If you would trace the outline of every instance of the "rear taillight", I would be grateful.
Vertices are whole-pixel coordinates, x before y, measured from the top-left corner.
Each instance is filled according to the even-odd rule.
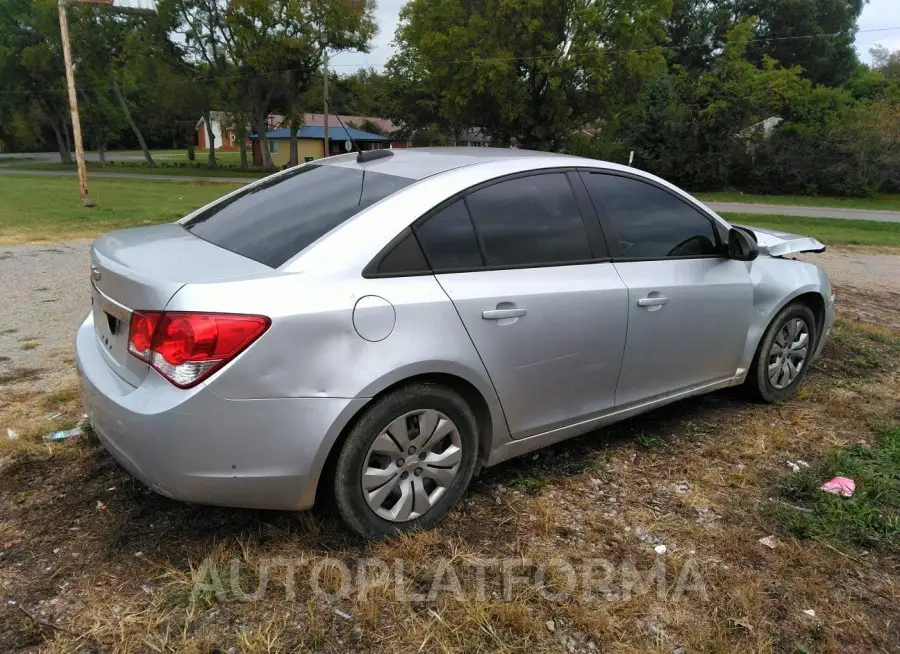
[[[169,381],[180,388],[188,388],[197,384],[227,363],[259,337],[270,325],[270,319],[265,316],[210,313],[174,312],[133,312],[129,335],[128,349],[131,354],[148,363]]]

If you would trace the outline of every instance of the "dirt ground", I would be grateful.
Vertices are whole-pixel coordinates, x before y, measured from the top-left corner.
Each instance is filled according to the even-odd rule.
[[[27,325],[14,322],[19,296],[0,289],[4,337],[0,411],[0,651],[97,652],[525,652],[900,652],[900,552],[791,535],[772,516],[785,502],[774,489],[799,461],[813,464],[831,448],[873,443],[872,426],[900,418],[900,258],[873,252],[829,251],[820,261],[834,278],[840,319],[823,358],[815,364],[801,392],[788,402],[769,406],[750,403],[733,390],[689,400],[490,469],[476,480],[466,500],[435,530],[383,544],[351,540],[325,509],[302,515],[193,506],[166,500],[136,482],[88,438],[44,446],[40,433],[77,422],[81,414],[65,344],[85,310],[51,313],[64,303],[47,303],[46,312],[66,338],[42,332],[36,348],[20,349]],[[48,298],[78,293],[88,270],[73,251],[67,274],[40,279]],[[15,265],[23,276],[41,260],[8,247],[0,253],[1,278]],[[16,428],[19,437],[7,439],[4,426]],[[759,542],[770,535],[774,549]]]

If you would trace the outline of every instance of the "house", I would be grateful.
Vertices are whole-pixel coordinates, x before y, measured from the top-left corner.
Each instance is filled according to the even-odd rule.
[[[372,124],[378,133],[386,136],[392,148],[406,148],[411,146],[409,140],[400,136],[403,127],[385,118],[368,116],[336,115],[329,114],[329,128],[340,128],[341,122],[347,127],[366,131],[365,127]],[[210,113],[215,149],[225,151],[238,151],[240,146],[235,133],[235,118],[226,112],[214,111]],[[196,124],[198,150],[208,150],[206,123],[202,116]],[[270,114],[267,119],[267,127],[269,131],[289,127],[289,121],[281,114]],[[324,127],[324,113],[304,113],[303,126]],[[248,125],[247,134],[256,130],[253,126]]]
[[[774,131],[785,120],[778,116],[773,116],[754,124],[738,132],[737,137],[744,139],[749,139],[757,137],[762,137],[762,139],[768,139]]]
[[[395,123],[388,119],[379,117],[369,116],[337,115],[329,114],[329,127],[340,126],[341,121],[344,126],[366,131],[366,127],[370,125],[376,128],[377,132],[389,138],[391,148],[406,148],[411,147],[410,140],[400,136],[402,132],[402,125]],[[305,113],[304,118],[304,125],[311,126],[324,126],[324,113]]]
[[[240,149],[240,143],[236,140],[235,119],[231,114],[219,111],[211,111],[210,116],[215,149],[223,151],[236,151]],[[197,133],[197,147],[201,150],[207,150],[209,146],[207,142],[207,132],[205,118],[201,117],[196,124],[195,128]],[[268,129],[273,130],[282,127],[285,120],[283,116],[276,114],[270,114],[267,119]],[[252,131],[248,125],[247,134]]]
[[[486,134],[482,128],[475,127],[471,127],[462,130],[460,134],[454,138],[454,145],[470,147],[489,147],[491,144],[491,138]]]
[[[361,150],[385,149],[391,147],[391,142],[384,136],[355,129],[349,126],[345,129],[337,125],[329,125],[329,155],[341,154],[353,151],[350,135]],[[324,126],[304,125],[298,129],[297,140],[298,162],[310,161],[324,157]],[[282,167],[288,164],[290,152],[290,128],[280,128],[266,133],[270,153],[276,166]],[[262,166],[262,157],[258,135],[253,134],[249,137],[252,143],[253,165]]]

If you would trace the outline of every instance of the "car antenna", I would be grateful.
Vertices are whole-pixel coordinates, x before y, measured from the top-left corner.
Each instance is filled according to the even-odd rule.
[[[339,115],[335,113],[333,114],[347,135],[357,153],[358,153],[357,160],[358,163],[362,163],[373,160],[386,157],[393,156],[393,153],[389,150],[377,150],[363,151],[361,150],[349,131],[344,125]],[[324,99],[330,112],[332,108],[329,101]]]

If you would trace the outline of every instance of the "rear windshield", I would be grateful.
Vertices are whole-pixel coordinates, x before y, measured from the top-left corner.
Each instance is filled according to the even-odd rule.
[[[240,192],[225,201],[218,203],[182,224],[191,233],[218,246],[274,268],[278,267],[319,238],[369,206],[414,182],[408,178],[330,165],[306,165],[276,178]]]

